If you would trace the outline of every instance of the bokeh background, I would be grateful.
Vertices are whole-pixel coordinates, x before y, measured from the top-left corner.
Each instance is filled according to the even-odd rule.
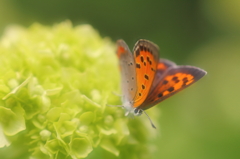
[[[8,25],[19,24],[26,27],[35,22],[47,25],[51,25],[69,19],[75,25],[88,23],[98,30],[103,37],[109,37],[114,41],[120,38],[124,39],[128,43],[131,49],[138,39],[142,38],[150,40],[159,45],[161,49],[161,57],[169,59],[179,64],[185,65],[185,64],[197,66],[206,70],[209,74],[191,87],[163,102],[158,105],[161,111],[160,125],[157,125],[158,136],[155,142],[156,150],[152,158],[175,159],[184,159],[188,158],[197,159],[211,159],[215,158],[222,159],[240,159],[240,153],[240,59],[240,0],[170,0],[166,1],[162,0],[134,1],[120,0],[122,1],[106,0],[97,1],[89,0],[43,0],[39,1],[27,0],[0,0],[0,35]]]

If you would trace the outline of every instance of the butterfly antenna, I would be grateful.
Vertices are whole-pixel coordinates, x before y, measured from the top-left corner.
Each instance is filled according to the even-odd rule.
[[[106,106],[113,107],[122,107],[123,109],[123,106],[121,105],[112,105],[106,104]]]
[[[123,95],[117,93],[113,91],[112,90],[112,94],[116,95],[117,96],[122,97]]]
[[[144,114],[146,115],[150,122],[152,127],[156,129],[156,127],[153,123],[151,119],[147,113],[143,110]]]

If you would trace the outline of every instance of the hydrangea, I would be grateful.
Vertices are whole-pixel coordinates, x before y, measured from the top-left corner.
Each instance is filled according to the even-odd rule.
[[[105,106],[108,104],[119,105],[121,102],[120,97],[114,95],[112,92],[120,92],[119,84],[120,82],[118,63],[115,53],[115,44],[108,38],[103,38],[89,25],[81,25],[74,27],[67,21],[51,27],[43,26],[39,24],[34,24],[28,28],[23,28],[19,26],[12,26],[7,28],[0,42],[0,154],[0,158],[29,158],[33,159],[52,158],[71,158],[75,159],[82,158],[143,158],[150,157],[154,146],[150,142],[156,135],[157,131],[151,127],[147,118],[143,116],[134,119],[130,119],[124,116],[124,112],[121,108]],[[148,112],[155,122],[157,121],[158,112],[149,110]]]

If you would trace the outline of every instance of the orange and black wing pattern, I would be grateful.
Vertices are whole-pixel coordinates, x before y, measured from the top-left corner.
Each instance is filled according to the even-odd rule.
[[[161,59],[163,58],[159,59],[158,65],[157,66],[157,70],[155,76],[150,92],[158,85],[160,81],[158,80],[161,80],[162,76],[166,71],[168,68],[176,66],[177,65],[173,62],[169,60],[165,59]]]
[[[135,44],[134,51],[134,56],[136,67],[137,88],[137,91],[134,100],[134,107],[137,107],[143,103],[147,97],[151,88],[156,72],[159,58],[159,50],[158,46],[151,42],[146,40],[140,40]]]
[[[151,91],[145,101],[138,107],[145,110],[157,104],[165,99],[186,88],[191,85],[197,81],[205,75],[206,75],[206,71],[203,70],[199,68],[192,66],[172,66],[174,67],[170,67],[163,73],[161,78],[157,79],[158,83],[151,90]]]

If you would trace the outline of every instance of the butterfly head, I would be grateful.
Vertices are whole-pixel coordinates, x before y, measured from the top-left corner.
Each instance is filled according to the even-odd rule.
[[[134,108],[132,102],[127,101],[123,103],[123,107],[125,110],[125,116],[133,117],[136,116],[140,116],[142,114],[143,110],[138,108]]]
[[[133,117],[135,116],[139,116],[143,113],[146,115],[150,122],[152,126],[152,127],[156,129],[156,127],[153,123],[151,119],[146,112],[142,109],[138,108],[134,108],[132,102],[127,101],[126,103],[125,101],[123,106],[121,106],[125,109],[126,113],[125,111],[125,116]]]

